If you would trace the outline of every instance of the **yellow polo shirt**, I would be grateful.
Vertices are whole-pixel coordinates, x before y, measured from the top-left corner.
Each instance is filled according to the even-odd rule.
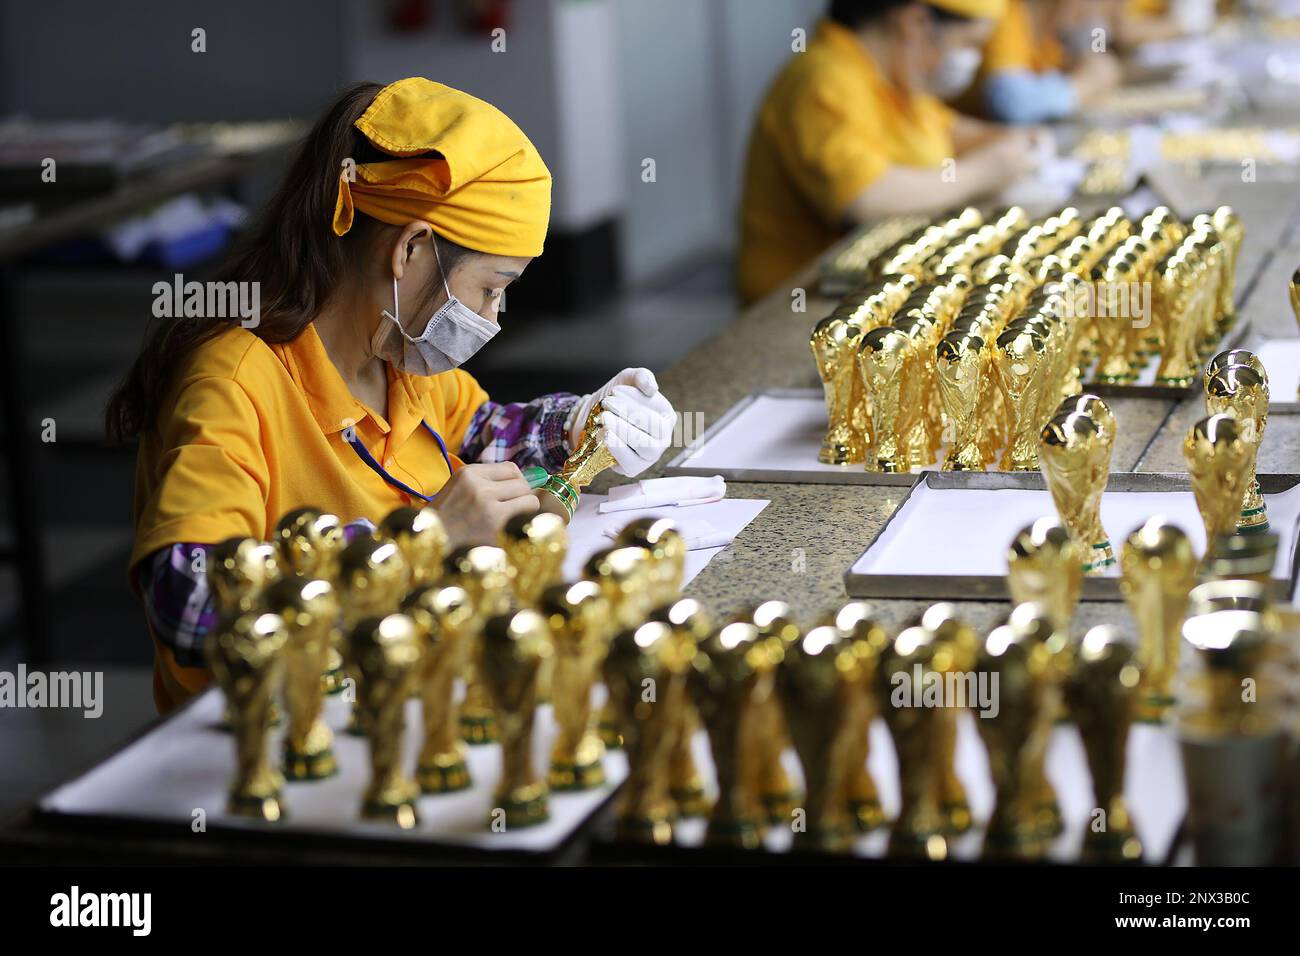
[[[349,424],[375,460],[399,481],[426,496],[437,492],[451,476],[436,441],[421,425],[422,419],[444,438],[453,464],[474,413],[488,396],[469,374],[458,370],[424,378],[389,370],[387,419],[354,397],[329,358],[313,325],[309,325],[293,342],[272,345],[236,326],[200,347],[176,380],[157,426],[142,438],[137,459],[135,498],[135,541],[130,560],[132,586],[136,564],[158,550],[178,542],[213,544],[237,535],[267,540],[282,514],[307,505],[335,514],[346,522],[365,517],[377,524],[390,510],[413,500],[373,471],[343,437]],[[155,636],[155,698],[164,710],[205,686],[209,677],[203,669],[181,667]]]
[[[1031,14],[1024,0],[1009,0],[1004,16],[999,20],[984,48],[981,70],[981,76],[1001,70],[1020,69],[1040,73],[1061,68],[1064,62],[1064,48],[1055,36],[1038,36]]]
[[[823,20],[805,52],[795,54],[774,81],[761,107],[749,143],[741,205],[741,230],[737,282],[741,298],[748,303],[770,292],[842,236],[848,204],[891,166],[936,167],[955,155],[951,135],[953,112],[930,94],[906,95],[887,81],[853,32],[833,22]]]

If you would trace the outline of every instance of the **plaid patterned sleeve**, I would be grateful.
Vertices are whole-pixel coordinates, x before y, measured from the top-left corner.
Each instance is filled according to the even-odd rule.
[[[206,667],[202,646],[207,635],[216,624],[218,617],[206,577],[206,567],[209,545],[194,543],[177,543],[156,552],[138,566],[137,574],[147,618],[153,632],[161,642],[172,650],[179,665],[185,667]],[[364,517],[344,525],[345,542],[375,531],[375,525]]]
[[[564,426],[568,414],[580,400],[579,396],[566,393],[552,393],[526,403],[500,404],[488,401],[477,410],[467,430],[460,454],[462,460],[486,463],[513,461],[520,466],[537,465],[552,473],[559,470],[570,453]]]

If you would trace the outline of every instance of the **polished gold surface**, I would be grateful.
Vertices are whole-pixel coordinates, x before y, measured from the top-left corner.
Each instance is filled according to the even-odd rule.
[[[320,512],[314,508],[300,508],[288,513],[277,523],[273,538],[284,573],[333,582],[337,580],[338,564],[346,539],[341,521],[337,516]],[[344,675],[341,644],[342,631],[337,628],[328,650],[326,663],[320,679],[325,694],[338,694],[344,689]]]
[[[424,587],[411,592],[403,600],[401,609],[416,625],[422,646],[421,669],[418,685],[422,711],[423,737],[416,768],[416,782],[424,793],[445,793],[467,789],[472,783],[467,760],[467,749],[460,735],[459,705],[455,698],[455,681],[462,671],[466,647],[477,639],[483,618],[463,587],[442,585]]]
[[[1181,529],[1160,517],[1154,517],[1130,534],[1123,547],[1121,558],[1121,589],[1137,628],[1138,640],[1136,659],[1141,671],[1138,719],[1150,722],[1163,722],[1176,701],[1173,693],[1173,683],[1178,667],[1181,644],[1181,629],[1187,608],[1188,596],[1196,581],[1197,559],[1190,541]]]
[[[604,411],[601,402],[596,402],[589,413],[580,442],[558,472],[550,477],[545,484],[535,490],[541,504],[542,511],[558,515],[567,521],[572,517],[577,507],[582,490],[602,472],[618,463],[606,445],[605,429],[599,420]]]
[[[1124,790],[1128,738],[1139,697],[1139,669],[1132,648],[1107,627],[1095,627],[1087,632],[1074,659],[1074,666],[1065,683],[1066,699],[1080,729],[1092,781],[1094,802],[1083,841],[1083,860],[1097,863],[1139,862],[1143,849],[1128,811]]]
[[[608,602],[615,631],[635,627],[646,619],[653,606],[657,595],[654,587],[655,565],[648,550],[639,546],[617,546],[594,553],[584,566],[583,577],[597,583]],[[612,704],[607,704],[598,717],[598,731],[605,746],[612,749],[620,747],[622,743],[617,721],[612,711]]]
[[[249,611],[227,619],[210,636],[205,646],[207,662],[216,682],[224,692],[235,743],[235,770],[229,793],[227,808],[231,814],[275,822],[286,816],[282,796],[283,778],[269,761],[269,735],[272,723],[272,705],[283,675],[285,646],[288,638],[283,620],[276,614]]]
[[[748,775],[744,784],[764,816],[764,822],[780,826],[788,825],[799,797],[784,768],[781,757],[792,742],[781,707],[775,695],[775,670],[786,652],[799,638],[801,632],[788,605],[780,601],[766,601],[739,610],[732,620],[752,623],[756,626],[758,639],[764,646],[764,653],[753,655],[757,672],[749,704],[748,718],[742,730],[743,746],[746,752],[744,762]]]
[[[957,775],[955,763],[958,713],[970,701],[945,700],[938,716],[936,753],[939,809],[943,819],[943,831],[946,836],[955,836],[967,832],[974,823],[964,784]],[[956,605],[946,602],[933,605],[920,616],[918,624],[932,636],[932,662],[936,675],[959,677],[972,672],[979,645],[978,634],[960,615]]]
[[[548,787],[534,766],[532,741],[538,698],[538,685],[542,663],[553,655],[554,648],[545,618],[532,608],[488,618],[483,628],[481,661],[483,676],[496,703],[502,755],[502,775],[494,798],[503,815],[506,828],[533,826],[549,819]]]
[[[1083,572],[1092,575],[1100,574],[1115,561],[1108,534],[1101,523],[1100,504],[1108,479],[1115,436],[1114,428],[1099,411],[1088,412],[1077,410],[1077,406],[1058,413],[1041,429],[1039,441],[1039,463],[1061,520],[1084,551]]]
[[[406,727],[405,706],[416,687],[421,673],[422,646],[420,631],[410,617],[401,613],[363,619],[353,628],[347,638],[345,658],[358,679],[356,708],[361,712],[370,747],[371,777],[362,799],[361,814],[364,819],[388,822],[402,829],[412,829],[419,823],[414,801],[420,790],[407,774],[402,762],[402,744]]]
[[[1009,546],[1007,583],[1013,605],[1031,602],[1041,604],[1052,616],[1056,628],[1065,634],[1069,632],[1081,594],[1084,562],[1083,551],[1079,543],[1057,518],[1045,517],[1022,529]]]
[[[603,764],[605,747],[594,725],[591,697],[614,633],[608,601],[595,582],[585,580],[569,584],[558,584],[546,589],[537,606],[546,620],[555,649],[552,683],[552,702],[557,732],[550,759],[548,782],[553,791],[587,790],[602,785],[606,779]]]
[[[1257,361],[1221,365],[1211,372],[1214,362],[1208,368],[1204,387],[1207,414],[1230,414],[1240,422],[1243,439],[1254,444],[1257,457],[1268,419],[1269,399],[1267,375],[1261,371],[1262,367]],[[1266,508],[1252,464],[1252,469],[1236,526],[1238,533],[1254,533],[1268,530],[1269,525]]]
[[[667,766],[672,736],[671,714],[658,701],[657,688],[663,678],[663,663],[658,644],[672,639],[669,626],[661,622],[649,622],[636,627],[624,628],[614,637],[603,665],[603,677],[610,696],[610,712],[621,735],[628,762],[628,773],[616,812],[616,834],[619,839],[634,843],[664,845],[673,840],[673,805],[668,792]]]
[[[449,548],[449,538],[437,511],[429,506],[418,508],[404,506],[391,511],[380,524],[377,536],[396,543],[406,563],[408,574],[408,588],[416,588],[436,583],[443,573],[443,561]]]
[[[1257,445],[1246,437],[1246,431],[1238,420],[1228,415],[1218,414],[1202,419],[1193,425],[1183,443],[1183,454],[1186,461],[1192,487],[1205,529],[1207,542],[1214,543],[1220,536],[1234,532],[1240,517],[1241,506],[1253,475]]]
[[[699,726],[699,717],[689,688],[689,676],[699,650],[699,645],[714,629],[712,614],[699,602],[690,598],[679,598],[669,603],[659,605],[649,619],[667,624],[670,634],[658,644],[665,682],[661,694],[661,705],[669,711],[670,734],[667,769],[669,793],[677,817],[698,817],[707,815],[712,805],[706,794],[703,779],[695,764],[692,745],[695,732]]]
[[[338,771],[333,749],[333,735],[323,718],[324,690],[321,679],[329,661],[330,652],[338,646],[338,604],[329,581],[296,575],[280,578],[266,590],[263,596],[264,607],[282,619],[286,632],[284,684],[288,715],[288,725],[283,744],[283,773],[288,780],[315,780],[331,776]]]
[[[844,785],[844,796],[854,827],[860,832],[871,832],[887,822],[876,783],[867,765],[870,749],[870,725],[881,709],[875,690],[880,661],[892,643],[890,634],[880,622],[877,613],[869,603],[852,600],[822,623],[833,625],[839,632],[854,660],[852,679],[866,709],[865,716],[852,726],[846,748],[847,773]]]
[[[473,545],[456,548],[446,557],[443,582],[463,588],[481,621],[509,611],[513,598],[513,585],[516,572],[505,549],[488,545]],[[495,713],[490,691],[479,676],[479,657],[482,646],[476,631],[459,646],[461,672],[466,684],[466,693],[459,712],[460,731],[466,742],[473,746],[497,741]]]
[[[235,537],[222,542],[213,547],[208,555],[206,577],[213,595],[215,607],[220,617],[232,617],[254,609],[262,590],[279,577],[281,570],[277,549],[271,545],[246,537]]]

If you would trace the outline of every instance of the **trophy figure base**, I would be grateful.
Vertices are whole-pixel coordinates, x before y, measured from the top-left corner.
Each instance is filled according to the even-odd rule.
[[[535,490],[539,497],[557,503],[559,507],[547,507],[544,502],[542,510],[551,511],[571,519],[577,507],[580,496],[578,491],[567,479],[557,474],[548,477],[545,483],[540,486]]]
[[[604,784],[607,778],[601,761],[598,757],[588,762],[580,762],[564,760],[552,760],[548,774],[548,785],[551,790],[557,792],[574,792],[592,790]]]
[[[902,473],[908,470],[900,461],[894,458],[885,458],[879,457],[873,460],[869,459],[866,462],[866,470],[877,473],[892,474]]]
[[[657,811],[647,814],[638,813],[624,814],[618,818],[615,825],[615,840],[640,845],[667,846],[673,842],[673,826],[667,811]]]
[[[864,457],[863,453],[854,449],[847,445],[839,443],[824,443],[819,450],[818,459],[820,463],[835,465],[846,465],[862,463]]]
[[[887,854],[895,859],[940,861],[947,858],[949,848],[947,839],[944,835],[934,830],[905,827],[901,828],[896,825],[888,840]]]
[[[1132,864],[1141,863],[1143,848],[1138,836],[1131,829],[1096,831],[1089,827],[1085,835],[1082,848],[1082,861],[1086,863],[1103,864]]]
[[[346,674],[343,668],[340,666],[323,672],[321,678],[321,692],[327,696],[334,696],[342,693],[345,687]]]
[[[1174,696],[1162,693],[1148,693],[1141,696],[1134,719],[1141,723],[1152,724],[1163,724],[1167,722],[1169,715],[1178,701]]]
[[[498,739],[495,716],[492,712],[476,713],[467,713],[462,711],[459,717],[459,728],[462,739],[470,745],[481,745],[495,743]]]
[[[669,793],[676,807],[678,817],[684,818],[705,817],[711,811],[712,805],[705,791],[702,779],[697,776],[693,776],[689,779],[680,783],[670,785]]]
[[[299,750],[290,746],[286,743],[283,754],[283,774],[288,781],[308,781],[325,779],[334,776],[338,771],[337,761],[331,747]]]
[[[1084,575],[1100,575],[1117,562],[1110,541],[1107,539],[1100,542],[1093,543],[1090,558],[1083,566]]]
[[[1019,826],[990,828],[985,835],[982,853],[982,859],[996,861],[1036,860],[1042,856],[1045,849],[1041,832],[1028,823]]]
[[[887,820],[884,810],[878,798],[879,797],[850,798],[848,804],[855,828],[862,833],[871,832],[885,825]]]
[[[952,836],[963,834],[969,831],[973,825],[973,816],[967,800],[948,800],[941,803],[940,810],[943,820],[942,830],[945,835]]]
[[[462,754],[458,752],[444,753],[427,760],[422,760],[417,767],[416,780],[422,792],[428,794],[436,794],[456,792],[468,789],[471,785],[472,781],[467,765]]]
[[[1270,527],[1266,508],[1262,503],[1258,508],[1242,509],[1236,526],[1237,534],[1260,534],[1269,531]]]
[[[759,849],[762,844],[762,835],[757,821],[751,818],[713,817],[708,821],[704,841],[705,846],[748,850]]]
[[[223,711],[222,716],[215,729],[219,731],[228,733],[233,732],[234,727],[232,714],[228,703]],[[273,700],[270,705],[268,723],[269,727],[276,728],[281,726],[283,719],[282,711],[278,702]]]
[[[601,741],[607,749],[614,750],[621,749],[623,745],[623,738],[615,722],[603,718],[599,720],[597,727],[597,733]]]
[[[264,793],[248,792],[231,792],[228,797],[227,812],[234,816],[261,820],[267,822],[278,822],[287,817],[279,789],[275,789]]]
[[[498,809],[504,813],[505,824],[507,828],[526,828],[546,822],[550,819],[547,785],[541,782],[534,782],[497,793],[496,799],[497,806],[489,816],[489,827],[494,825],[494,819]]]
[[[792,847],[797,851],[840,854],[849,852],[853,845],[855,835],[853,828],[843,823],[811,824],[807,830],[794,832]]]
[[[367,735],[360,709],[354,705],[351,711],[348,723],[345,728],[344,732],[352,736],[363,737]]]
[[[1044,838],[1055,838],[1064,832],[1064,825],[1057,802],[1053,799],[1049,800],[1044,800],[1037,805],[1034,812],[1034,821],[1040,836]]]
[[[760,801],[766,824],[774,826],[788,825],[792,818],[792,814],[800,801],[800,795],[790,788],[776,790],[769,790],[760,794]]]
[[[414,829],[419,823],[419,818],[414,801],[417,791],[415,785],[409,785],[393,788],[377,796],[367,797],[363,802],[361,812],[362,818],[369,821],[388,823],[405,830]]]

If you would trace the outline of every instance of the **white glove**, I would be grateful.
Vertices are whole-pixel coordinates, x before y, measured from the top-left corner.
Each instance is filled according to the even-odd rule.
[[[587,417],[597,401],[602,404],[603,411],[599,419],[606,432],[606,444],[616,461],[615,472],[630,477],[641,473],[657,461],[672,439],[676,415],[671,403],[660,393],[653,373],[644,367],[623,370],[597,391],[585,396],[574,408],[566,422],[566,431],[571,451],[580,444]]]

